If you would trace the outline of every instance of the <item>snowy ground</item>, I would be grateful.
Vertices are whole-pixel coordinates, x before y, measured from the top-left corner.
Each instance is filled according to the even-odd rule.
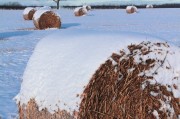
[[[26,66],[28,60],[31,55],[34,48],[39,40],[46,36],[55,32],[61,32],[58,30],[49,30],[41,31],[27,30],[27,28],[34,28],[32,21],[24,21],[22,17],[23,10],[0,10],[1,19],[0,26],[0,113],[1,117],[5,118],[10,118],[17,113],[17,110],[15,102],[12,99],[19,91],[23,73]],[[60,15],[62,19],[62,30],[70,31],[77,30],[85,32],[89,30],[96,31],[116,32],[121,34],[126,33],[137,34],[141,34],[148,37],[145,38],[147,39],[151,36],[173,43],[178,46],[180,46],[180,21],[179,23],[180,15],[180,9],[140,9],[138,14],[127,15],[124,10],[120,9],[112,10],[93,10],[89,12],[87,16],[79,17],[74,17],[73,10],[62,9],[57,11]]]

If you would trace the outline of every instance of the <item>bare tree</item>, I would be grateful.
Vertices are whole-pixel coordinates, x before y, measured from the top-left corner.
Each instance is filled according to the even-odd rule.
[[[59,9],[59,4],[60,0],[52,0],[57,3],[57,9]]]

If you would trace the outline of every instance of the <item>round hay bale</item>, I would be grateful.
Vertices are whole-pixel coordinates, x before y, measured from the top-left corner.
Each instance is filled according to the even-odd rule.
[[[84,6],[82,7],[87,9],[87,11],[91,10],[91,6],[89,5],[82,5]]]
[[[39,10],[37,11],[36,11],[33,17],[33,22],[36,28],[39,29],[55,28],[60,28],[61,26],[61,20],[59,16],[59,14],[58,16],[55,12],[48,10]]]
[[[76,16],[82,16],[87,14],[87,9],[83,7],[77,7],[76,9],[75,7],[74,14]]]
[[[23,18],[26,20],[32,20],[33,16],[36,11],[36,9],[31,7],[28,7],[24,9],[23,14]]]
[[[167,43],[161,43],[141,42],[143,43],[129,45],[126,50],[122,50],[118,53],[113,53],[109,59],[103,64],[99,68],[92,77],[89,83],[84,90],[83,95],[82,101],[80,105],[78,117],[80,119],[137,119],[177,119],[180,114],[180,97],[179,93],[180,89],[180,73],[179,71],[180,67],[174,67],[176,66],[174,62],[178,63],[179,61],[172,60],[172,57],[177,57],[180,53],[178,48],[171,49]]]
[[[146,5],[146,8],[153,8],[153,5]]]
[[[133,6],[127,6],[126,8],[126,12],[129,14],[131,14],[137,12],[137,7]]]

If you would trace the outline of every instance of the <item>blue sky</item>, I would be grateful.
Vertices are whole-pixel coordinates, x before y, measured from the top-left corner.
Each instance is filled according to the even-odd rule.
[[[138,5],[143,4],[156,4],[173,3],[180,3],[180,0],[61,0],[60,4],[63,5],[76,5],[89,4],[93,5],[94,4],[102,5],[103,4],[120,5],[125,4],[134,4]],[[0,4],[6,4],[10,2],[18,2],[23,5],[38,5],[36,6],[41,5],[54,5],[56,4],[52,1],[54,0],[0,0]]]

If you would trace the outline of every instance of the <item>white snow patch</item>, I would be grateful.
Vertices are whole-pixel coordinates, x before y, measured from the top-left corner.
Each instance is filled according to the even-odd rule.
[[[152,91],[149,93],[153,96],[157,96],[159,94],[157,93]]]
[[[36,10],[51,10],[51,7],[49,6],[45,6],[41,7],[36,7]]]
[[[154,109],[153,114],[156,118],[157,119],[159,119],[159,115],[157,111],[155,110]]]

